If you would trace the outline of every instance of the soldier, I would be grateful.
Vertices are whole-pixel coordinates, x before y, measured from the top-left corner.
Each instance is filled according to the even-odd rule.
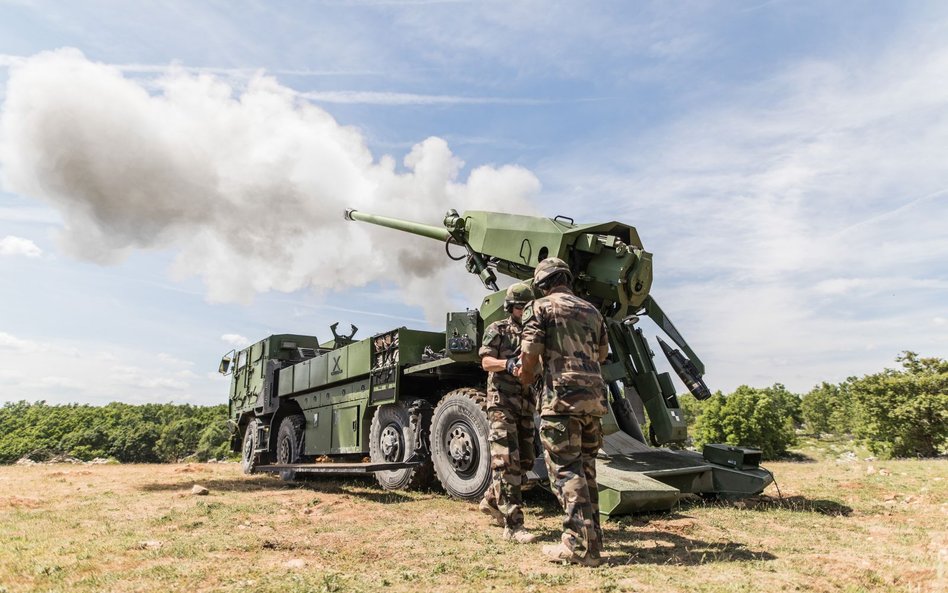
[[[519,543],[532,543],[536,537],[524,528],[521,487],[525,472],[532,468],[535,459],[534,442],[536,403],[534,394],[530,387],[521,384],[519,378],[519,366],[521,319],[524,306],[534,297],[531,288],[522,282],[508,288],[505,297],[505,308],[509,314],[508,318],[493,323],[487,328],[479,353],[484,371],[488,371],[488,416],[490,423],[490,435],[492,481],[479,506],[481,511],[491,516],[496,525],[505,527],[504,538]]]
[[[543,364],[540,436],[544,449],[551,484],[565,512],[564,529],[560,544],[543,546],[543,553],[552,560],[597,567],[601,562],[602,532],[600,527],[595,459],[602,442],[601,418],[606,412],[606,392],[600,368],[608,353],[608,341],[603,317],[590,303],[578,297],[571,292],[572,276],[567,263],[557,258],[548,258],[539,263],[534,272],[534,288],[544,295],[526,308],[523,318],[521,382],[531,384],[541,357]]]

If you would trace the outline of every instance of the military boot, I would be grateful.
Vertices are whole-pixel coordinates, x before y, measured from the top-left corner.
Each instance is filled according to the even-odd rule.
[[[563,563],[563,562],[590,567],[597,567],[602,563],[601,558],[588,555],[585,557],[578,556],[563,543],[543,546],[542,552],[549,560]]]
[[[528,544],[534,542],[536,538],[535,534],[531,533],[522,526],[512,527],[505,527],[504,535],[504,539],[510,541],[522,544]]]
[[[479,504],[479,510],[491,518],[491,523],[496,526],[503,527],[505,526],[505,518],[503,513],[496,506],[486,499],[482,499]]]

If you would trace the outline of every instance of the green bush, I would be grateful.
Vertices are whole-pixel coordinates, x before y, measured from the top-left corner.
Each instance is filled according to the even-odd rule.
[[[801,403],[803,424],[808,432],[813,434],[828,433],[841,435],[853,433],[856,414],[852,400],[850,389],[852,378],[841,384],[837,385],[824,382],[803,396]]]
[[[160,457],[167,461],[178,461],[196,452],[200,432],[202,428],[199,422],[193,418],[181,418],[171,423],[163,431],[156,444],[156,448]]]
[[[231,455],[230,446],[230,434],[224,422],[213,422],[205,427],[201,433],[198,442],[195,454],[200,461],[206,461],[210,459],[222,459]]]
[[[696,419],[693,432],[694,443],[699,448],[708,443],[725,443],[733,445],[760,448],[765,459],[772,459],[785,455],[795,442],[795,423],[802,417],[799,397],[788,391],[780,383],[771,387],[760,389],[743,386],[738,387],[733,393],[726,396],[717,393],[701,404],[701,412]]]
[[[877,455],[898,457],[909,456],[932,457],[946,452],[948,445],[948,361],[937,358],[919,358],[916,353],[907,351],[895,360],[902,364],[902,370],[887,369],[883,372],[848,381],[848,387],[852,400],[855,420],[854,433]]]
[[[685,421],[689,427],[693,426],[704,411],[707,406],[709,401],[715,398],[722,396],[721,392],[717,391],[707,400],[698,400],[689,393],[678,394],[677,399]]]
[[[101,457],[111,457],[123,462],[145,462],[174,461],[195,454],[203,460],[228,456],[229,437],[225,425],[227,409],[224,405],[208,407],[167,404],[134,405],[113,403],[101,407],[73,404],[52,406],[43,402],[29,403],[20,401],[0,405],[0,463],[12,463],[26,455],[40,462],[56,455],[66,455],[85,460]]]

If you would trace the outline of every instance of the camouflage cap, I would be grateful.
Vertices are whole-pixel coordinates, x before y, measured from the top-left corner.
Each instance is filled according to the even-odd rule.
[[[568,281],[572,281],[572,275],[568,265],[561,258],[551,257],[540,262],[534,270],[534,285],[539,287],[543,285],[545,280],[558,273],[564,273],[568,276]]]
[[[531,287],[525,283],[519,282],[512,285],[507,289],[505,297],[505,307],[510,308],[515,305],[524,305],[534,299],[534,295]]]

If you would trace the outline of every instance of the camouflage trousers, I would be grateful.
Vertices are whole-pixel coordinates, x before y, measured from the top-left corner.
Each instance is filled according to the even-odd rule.
[[[526,471],[533,468],[535,457],[534,443],[535,425],[535,405],[523,398],[518,398],[518,405],[507,407],[490,407],[487,412],[490,423],[489,440],[490,444],[492,479],[484,498],[491,506],[495,506],[504,514],[507,527],[515,528],[523,525],[524,521],[522,494],[521,489]]]
[[[540,433],[545,455],[551,486],[565,512],[562,542],[579,557],[599,558],[602,547],[602,533],[600,525],[598,488],[596,480],[596,456],[602,444],[601,418],[595,416],[583,415],[574,416],[559,415],[541,417]]]

